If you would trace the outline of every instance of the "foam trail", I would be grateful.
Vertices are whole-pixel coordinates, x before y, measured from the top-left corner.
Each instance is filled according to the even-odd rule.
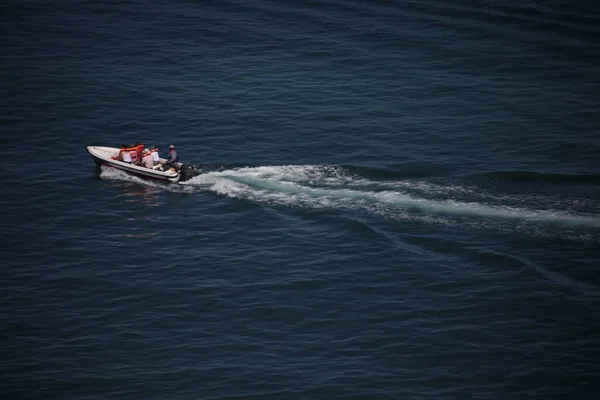
[[[211,191],[224,196],[243,199],[259,203],[265,203],[304,208],[320,208],[355,211],[364,211],[389,218],[409,219],[446,224],[476,224],[480,226],[489,225],[492,221],[505,222],[513,221],[512,229],[522,229],[521,223],[567,227],[600,228],[600,217],[595,214],[584,214],[552,209],[527,209],[527,204],[539,204],[539,196],[532,194],[523,195],[517,206],[507,204],[503,195],[493,195],[481,193],[472,188],[461,189],[458,185],[443,186],[422,181],[390,182],[371,181],[338,167],[304,166],[263,166],[202,173],[188,181],[177,185],[144,180],[112,168],[102,168],[101,178],[126,181],[176,192],[192,193],[199,191]],[[548,197],[548,205],[564,204]],[[468,195],[469,201],[457,199],[462,195]]]
[[[372,208],[400,209],[413,214],[424,213],[447,216],[490,218],[509,220],[519,220],[562,225],[600,227],[600,218],[593,216],[576,215],[556,210],[537,210],[499,205],[486,205],[479,202],[463,202],[450,199],[442,201],[416,197],[400,191],[386,190],[376,191],[353,188],[310,187],[296,182],[318,183],[319,177],[315,178],[313,169],[304,170],[300,168],[295,169],[272,167],[260,167],[209,173],[194,178],[186,184],[204,186],[220,194],[257,201],[276,202],[282,204],[307,206],[311,207]],[[341,177],[343,181],[349,177]],[[339,181],[340,177],[333,177]]]

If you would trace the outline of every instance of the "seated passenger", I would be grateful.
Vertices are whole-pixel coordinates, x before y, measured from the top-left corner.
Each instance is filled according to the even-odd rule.
[[[156,168],[156,166],[160,165],[159,149],[158,149],[153,146],[152,145],[149,149],[151,153],[153,161],[153,164]]]
[[[137,141],[135,145],[135,148],[137,152],[138,160],[141,160],[143,156],[144,145],[141,142]]]
[[[127,146],[128,145],[122,144],[121,148],[118,153],[113,154],[110,159],[122,161],[123,153],[124,152],[127,150]]]
[[[140,159],[138,156],[138,152],[136,147],[132,144],[129,144],[127,150],[129,150],[129,155],[131,159],[131,163],[137,165],[139,165],[141,160]]]
[[[144,167],[152,169],[153,167],[153,162],[152,155],[149,149],[144,149],[143,152],[142,164]]]
[[[120,158],[123,162],[131,164],[132,162],[132,161],[129,148],[126,147],[122,149],[120,153]]]

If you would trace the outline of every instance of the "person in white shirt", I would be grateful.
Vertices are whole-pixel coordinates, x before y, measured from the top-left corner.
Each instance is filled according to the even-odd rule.
[[[119,153],[115,154],[111,156],[112,159],[122,161],[127,163],[131,163],[131,158],[129,153],[129,149],[127,145],[123,144],[120,149]]]
[[[122,159],[122,161],[131,164],[132,162],[132,158],[131,160],[130,152],[128,151],[124,151],[121,153]]]
[[[153,146],[151,146],[149,150],[150,150],[152,156],[153,164],[155,167],[160,164],[159,149],[157,149]]]
[[[142,164],[144,167],[152,169],[153,167],[153,163],[152,156],[149,149],[144,149],[143,152]]]

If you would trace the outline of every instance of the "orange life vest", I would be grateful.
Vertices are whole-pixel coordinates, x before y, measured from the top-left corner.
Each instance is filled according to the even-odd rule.
[[[141,159],[143,155],[142,153],[144,149],[143,143],[139,145],[135,146],[135,148],[137,152],[138,159]]]

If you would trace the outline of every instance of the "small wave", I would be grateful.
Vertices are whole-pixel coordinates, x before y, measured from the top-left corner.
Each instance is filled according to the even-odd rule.
[[[562,174],[542,173],[531,171],[494,171],[481,174],[474,175],[474,178],[481,178],[492,181],[501,182],[531,183],[535,182],[567,185],[572,184],[600,185],[600,174],[577,175],[575,174]]]
[[[254,178],[274,181],[304,183],[310,185],[343,185],[349,183],[356,183],[364,180],[360,175],[348,168],[333,166],[287,165],[289,166],[250,166],[227,168],[221,168],[221,166],[209,165],[211,166],[194,166],[199,175],[210,173],[215,174],[228,174],[232,176]]]
[[[350,165],[341,165],[336,168],[347,170],[348,172],[362,177],[379,181],[384,180],[410,179],[423,178],[439,175],[440,171],[433,167],[425,167],[421,165],[400,165],[395,169],[378,168]]]
[[[265,166],[241,164],[197,164],[192,166],[200,173],[215,172],[220,172],[228,170],[247,171],[269,172],[273,174],[286,174],[290,180],[312,178],[319,179],[323,177],[332,178],[343,178],[347,181],[348,176],[355,179],[362,178],[377,181],[385,181],[403,179],[425,178],[439,174],[440,170],[430,167],[426,167],[418,165],[400,165],[397,169],[379,168],[355,165],[308,165],[270,166]]]

